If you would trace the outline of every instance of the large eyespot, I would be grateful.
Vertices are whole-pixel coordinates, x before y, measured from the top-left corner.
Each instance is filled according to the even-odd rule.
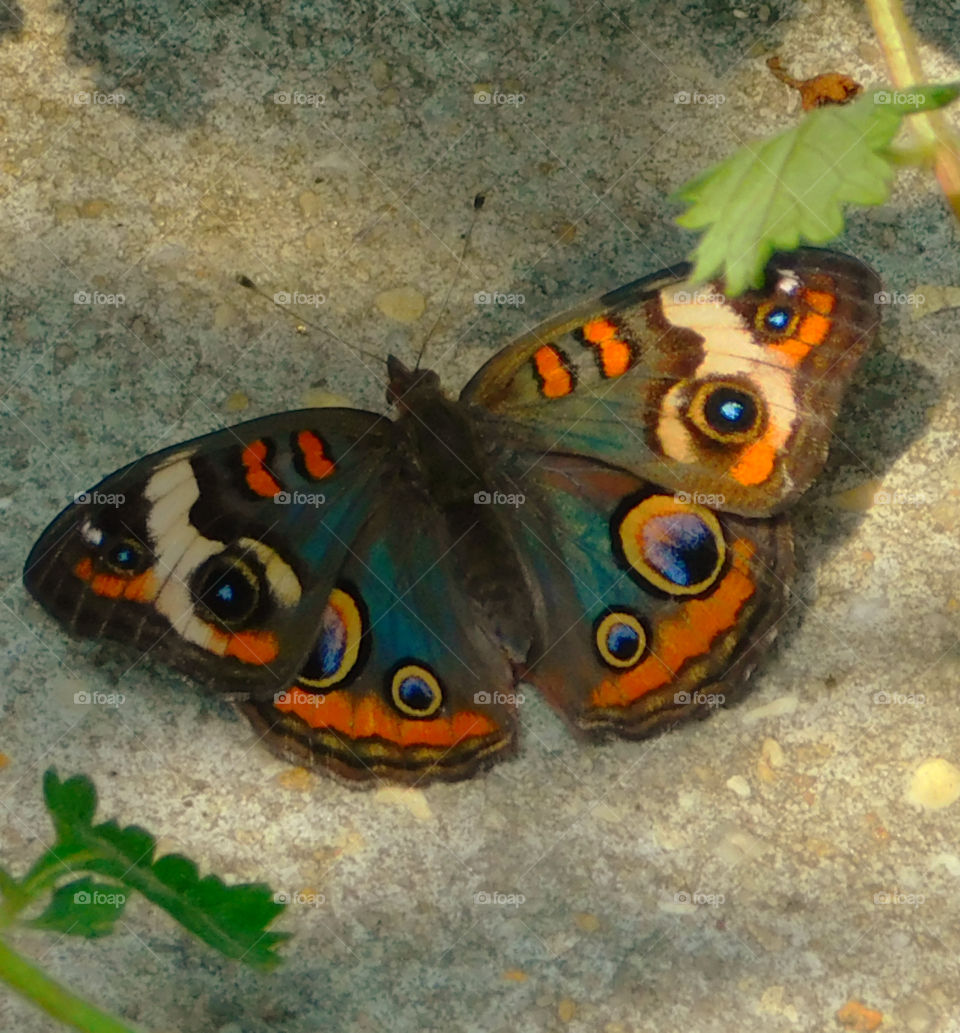
[[[443,702],[443,694],[438,680],[434,674],[422,665],[411,663],[400,666],[393,675],[390,686],[390,696],[395,707],[405,716],[413,718],[428,718],[437,712]]]
[[[688,410],[689,417],[696,427],[709,438],[724,444],[745,444],[758,438],[764,429],[764,406],[758,395],[739,381],[722,382],[713,381],[700,386],[693,398]]]
[[[790,306],[776,302],[765,302],[758,307],[755,318],[756,329],[763,334],[778,337],[789,337],[796,327],[799,318],[798,314]]]
[[[628,566],[653,586],[671,595],[697,595],[709,589],[716,581],[722,569],[726,553],[726,545],[718,519],[712,511],[701,506],[679,501],[674,496],[654,495],[646,498],[631,507],[613,522],[614,546]]]
[[[596,648],[603,662],[614,669],[625,669],[634,667],[639,662],[645,651],[647,639],[646,633],[638,618],[631,613],[622,611],[609,611],[596,622],[594,631]]]
[[[356,665],[360,654],[362,637],[366,626],[359,598],[341,588],[335,588],[331,593],[321,620],[320,633],[314,648],[298,680],[313,687],[326,688],[344,681]]]
[[[142,572],[149,564],[150,559],[149,554],[145,547],[135,540],[131,539],[123,539],[110,545],[102,557],[103,563],[111,572],[124,576],[132,576]]]
[[[193,581],[193,593],[200,607],[220,623],[229,627],[242,626],[256,611],[260,598],[260,577],[250,565],[239,558],[220,553],[210,558],[199,569]]]

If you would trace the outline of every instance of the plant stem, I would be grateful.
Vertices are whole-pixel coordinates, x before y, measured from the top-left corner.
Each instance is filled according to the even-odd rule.
[[[0,978],[28,1000],[62,1022],[87,1033],[137,1033],[132,1028],[71,993],[16,952],[0,938]]]
[[[894,86],[902,88],[924,82],[925,78],[913,31],[904,12],[901,0],[865,0],[878,39],[883,49]],[[940,186],[956,217],[960,220],[960,152],[955,138],[943,113],[936,111],[915,114],[907,122],[923,143],[934,148],[934,168]]]

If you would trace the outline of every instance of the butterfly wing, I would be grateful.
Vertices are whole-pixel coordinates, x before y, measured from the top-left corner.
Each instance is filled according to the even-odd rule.
[[[494,628],[463,588],[463,569],[456,542],[447,534],[441,514],[426,498],[394,481],[385,494],[384,503],[359,530],[339,571],[313,651],[289,688],[272,700],[252,700],[241,707],[275,752],[296,763],[329,770],[348,779],[370,785],[382,780],[421,784],[466,777],[514,751],[516,729],[513,687],[517,678]]]
[[[27,589],[50,613],[76,635],[118,639],[153,654],[211,687],[268,696],[288,685],[312,645],[336,571],[346,553],[351,527],[361,522],[372,502],[377,476],[393,435],[392,422],[358,410],[321,409],[292,412],[248,422],[147,456],[109,476],[67,508],[51,523],[30,552],[23,575]]]
[[[492,358],[469,382],[460,398],[476,407],[478,423],[490,422],[493,435],[506,420],[514,443],[535,451],[588,455],[689,497],[711,495],[720,509],[749,516],[762,516],[782,508],[805,490],[822,468],[841,396],[880,322],[874,296],[881,286],[875,274],[858,260],[832,252],[809,248],[773,257],[767,267],[765,287],[728,300],[716,285],[695,293],[682,284],[690,269],[684,264],[629,284],[532,331]]]
[[[583,458],[552,455],[540,460],[530,478],[542,506],[550,510],[552,535],[548,545],[539,534],[525,543],[549,599],[547,628],[531,656],[526,679],[542,690],[576,727],[588,732],[638,737],[690,715],[704,715],[711,706],[733,698],[744,686],[781,613],[792,568],[792,536],[785,518],[748,519],[679,500],[650,483]]]

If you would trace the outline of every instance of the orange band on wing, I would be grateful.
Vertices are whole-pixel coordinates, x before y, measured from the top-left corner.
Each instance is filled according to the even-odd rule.
[[[312,431],[305,430],[298,433],[296,437],[296,444],[301,454],[305,470],[312,479],[319,480],[327,477],[335,471],[335,464],[326,454],[326,449],[323,440]]]
[[[626,707],[645,695],[672,682],[685,663],[708,653],[717,637],[736,626],[743,604],[754,594],[755,585],[750,575],[749,565],[755,550],[752,544],[743,540],[736,540],[731,547],[732,566],[709,598],[690,600],[682,604],[677,613],[656,627],[650,655],[633,670],[614,678],[606,679],[591,693],[591,707]]]
[[[819,345],[828,335],[831,324],[831,320],[822,315],[815,313],[809,313],[802,320],[799,326],[797,335],[802,342],[810,346]]]
[[[218,639],[221,635],[226,639],[223,655],[234,657],[242,662],[259,666],[265,665],[275,660],[279,652],[279,645],[275,634],[271,632],[255,631],[248,631],[226,634],[217,632]]]
[[[498,726],[487,716],[474,712],[459,712],[452,716],[419,720],[400,717],[377,696],[353,696],[338,690],[322,697],[294,686],[286,694],[286,700],[274,704],[279,710],[296,714],[313,728],[329,728],[351,739],[379,738],[403,747],[421,745],[451,748],[468,739],[499,732]]]
[[[533,356],[536,374],[540,382],[540,388],[543,395],[548,398],[555,398],[562,397],[571,393],[574,387],[574,379],[566,358],[557,348],[551,345],[542,345]]]
[[[808,290],[803,291],[803,299],[811,309],[815,312],[825,316],[830,315],[835,307],[836,303],[836,297],[832,294],[824,291]]]
[[[266,443],[259,439],[247,446],[242,453],[241,459],[246,471],[246,482],[251,490],[262,497],[272,498],[282,491],[281,486],[267,470],[264,464],[268,451]]]
[[[737,461],[730,469],[730,475],[742,485],[747,486],[762,484],[771,476],[775,466],[777,450],[769,439],[769,433],[744,450]]]
[[[619,338],[617,326],[607,318],[598,318],[587,323],[581,328],[585,343],[595,346],[603,375],[608,378],[620,376],[629,369],[633,358],[633,354],[629,344]]]
[[[95,573],[93,563],[90,557],[83,557],[74,567],[73,571],[76,576],[89,584],[92,591],[99,596],[116,599],[123,598],[138,602],[150,602],[156,597],[158,587],[152,569],[130,577],[109,573]]]

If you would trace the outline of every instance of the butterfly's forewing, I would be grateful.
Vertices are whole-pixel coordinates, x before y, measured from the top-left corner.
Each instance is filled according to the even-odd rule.
[[[48,611],[76,635],[118,639],[168,662],[209,686],[267,697],[289,684],[314,641],[324,607],[354,528],[363,522],[375,491],[377,474],[394,429],[389,421],[358,410],[302,410],[260,419],[184,443],[128,465],[82,495],[50,524],[29,554],[24,571],[25,586]]]
[[[513,751],[516,733],[512,691],[516,678],[495,633],[463,589],[462,554],[443,526],[442,514],[415,493],[395,482],[379,501],[378,510],[352,540],[349,554],[336,574],[336,583],[311,655],[292,685],[274,700],[249,702],[242,708],[273,749],[286,758],[311,767],[325,767],[349,779],[372,784],[381,778],[413,784],[465,777]]]
[[[792,566],[792,538],[785,517],[750,520],[679,500],[649,482],[580,457],[546,456],[530,475],[541,504],[551,515],[552,543],[528,539],[528,553],[549,589],[549,624],[531,659],[526,679],[541,689],[575,726],[590,732],[613,732],[634,738],[733,698],[746,682],[781,613]]]
[[[464,388],[462,400],[478,407],[478,420],[509,421],[517,445],[539,451],[586,455],[627,470],[674,492],[715,497],[719,509],[757,517],[777,511],[804,491],[823,467],[841,396],[880,322],[874,296],[881,286],[873,271],[854,258],[814,248],[773,257],[767,267],[765,287],[730,300],[715,286],[692,291],[682,283],[689,269],[681,265],[628,285],[538,328],[493,357]]]

